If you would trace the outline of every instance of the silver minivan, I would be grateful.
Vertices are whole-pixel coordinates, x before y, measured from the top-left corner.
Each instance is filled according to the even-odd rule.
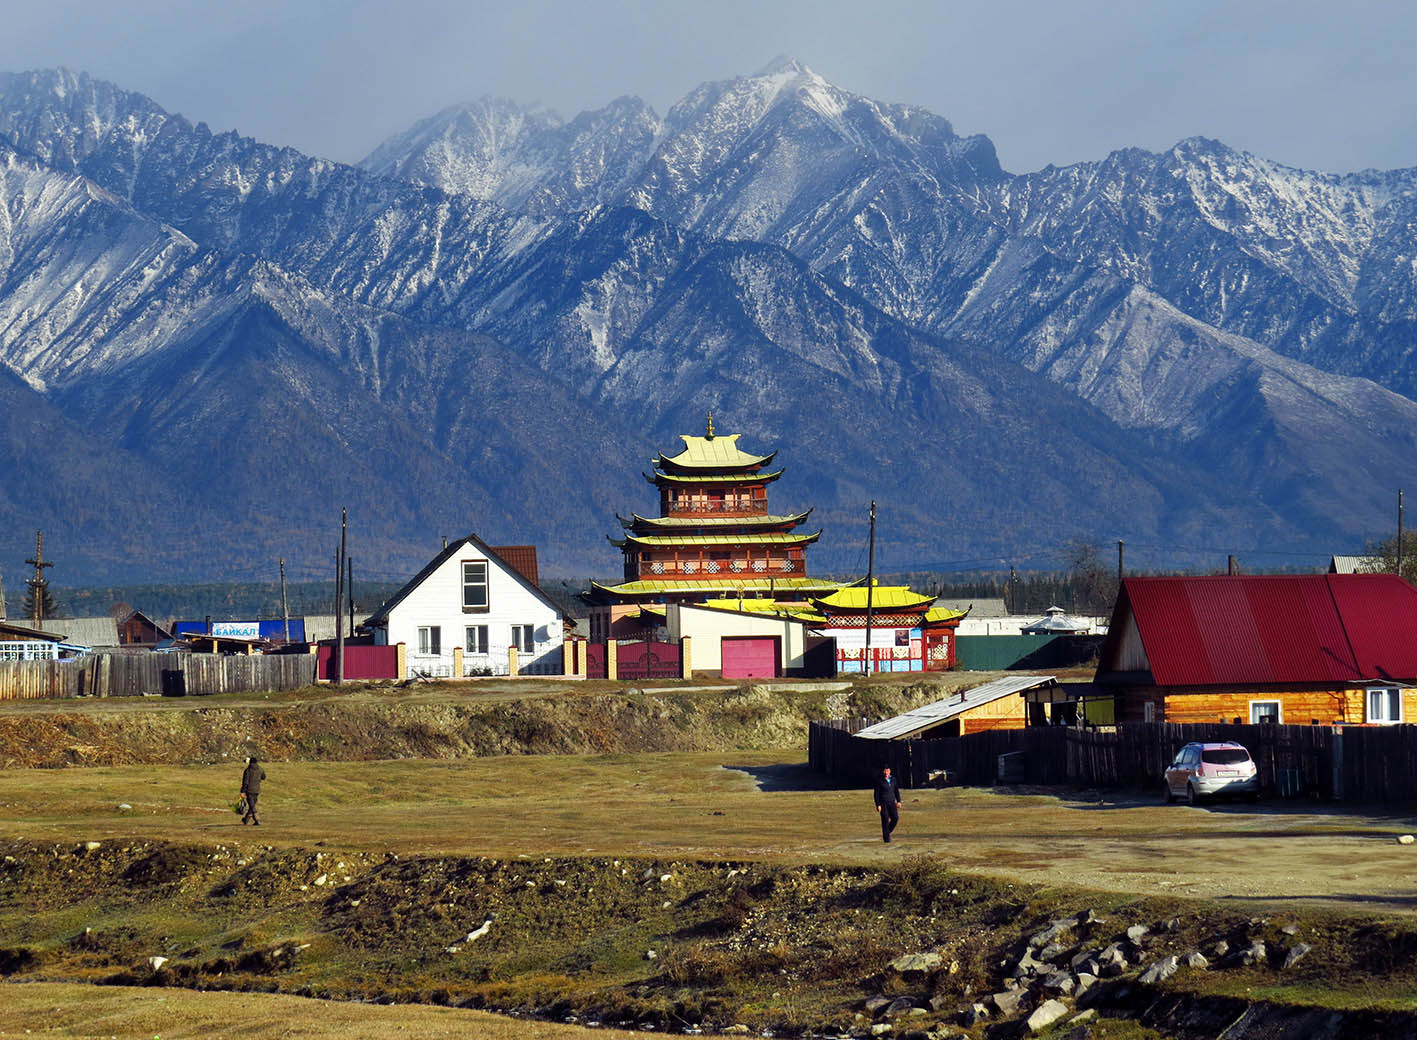
[[[1202,799],[1219,795],[1241,795],[1252,801],[1257,800],[1260,790],[1257,769],[1247,749],[1236,742],[1217,743],[1190,743],[1181,748],[1171,765],[1165,771],[1164,780],[1166,801],[1170,803],[1183,796],[1194,806]]]

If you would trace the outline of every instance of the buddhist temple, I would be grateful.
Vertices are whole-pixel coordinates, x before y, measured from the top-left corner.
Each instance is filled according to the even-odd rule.
[[[955,630],[968,612],[935,607],[933,596],[917,593],[905,586],[882,586],[860,582],[841,588],[812,602],[815,611],[825,619],[814,630],[835,640],[838,672],[944,671],[956,666]]]
[[[808,577],[806,551],[822,532],[799,532],[812,511],[775,513],[769,508],[768,488],[784,471],[770,468],[777,452],[759,456],[739,448],[739,434],[717,435],[710,413],[704,436],[683,435],[684,448],[674,454],[659,453],[645,479],[659,490],[659,515],[619,517],[625,534],[610,541],[623,552],[623,582],[612,585],[594,584],[590,595],[600,609],[592,611],[592,640],[622,634],[621,620],[633,620],[643,608],[652,621],[654,604],[701,603],[712,598],[757,599],[806,606],[812,597],[825,595],[840,587],[838,582]]]

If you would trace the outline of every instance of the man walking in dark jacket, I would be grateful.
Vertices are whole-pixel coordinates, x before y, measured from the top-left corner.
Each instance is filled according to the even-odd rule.
[[[883,841],[887,843],[891,842],[891,833],[898,824],[901,801],[896,781],[892,776],[890,766],[885,766],[874,788],[875,803],[881,822]]]
[[[261,783],[266,777],[264,770],[258,763],[257,757],[253,756],[248,759],[248,763],[243,773],[241,783],[241,792],[246,802],[246,812],[242,819],[243,825],[248,823],[259,826],[260,822],[257,816],[257,804]]]

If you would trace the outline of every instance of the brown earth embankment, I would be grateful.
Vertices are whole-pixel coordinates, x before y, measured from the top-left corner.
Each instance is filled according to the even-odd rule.
[[[0,713],[0,768],[217,763],[256,753],[269,760],[344,761],[409,758],[446,759],[515,754],[567,754],[805,747],[809,721],[830,715],[855,714],[883,717],[945,696],[952,689],[985,681],[980,673],[952,673],[908,684],[876,683],[841,689],[839,685],[783,684],[720,687],[578,689],[572,684],[531,683],[488,688],[468,683],[439,688],[359,687],[337,695],[325,689],[231,701],[217,698],[32,703]]]

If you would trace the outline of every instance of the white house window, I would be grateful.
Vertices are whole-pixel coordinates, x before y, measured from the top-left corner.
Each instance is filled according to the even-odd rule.
[[[419,654],[424,655],[441,655],[441,626],[426,626],[418,628],[418,638]]]
[[[1143,703],[1143,721],[1148,723],[1155,722],[1155,702],[1148,700]]]
[[[489,652],[488,625],[466,626],[466,653],[471,654],[484,655]]]
[[[1402,690],[1397,687],[1374,687],[1367,690],[1367,704],[1366,721],[1370,723],[1393,724],[1402,722]]]
[[[1278,724],[1282,721],[1281,704],[1278,700],[1250,701],[1250,724]]]
[[[534,641],[535,625],[512,625],[511,630],[511,645],[517,648],[520,652],[531,653],[534,649]]]
[[[488,610],[489,604],[487,561],[463,561],[462,566],[463,598],[463,610],[467,612]]]

